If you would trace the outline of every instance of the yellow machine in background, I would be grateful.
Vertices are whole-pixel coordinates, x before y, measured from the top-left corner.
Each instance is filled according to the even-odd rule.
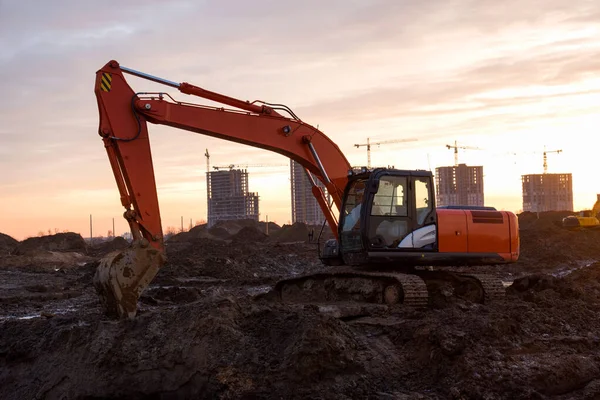
[[[585,210],[580,212],[579,215],[570,216],[563,218],[562,223],[563,227],[570,229],[583,228],[595,228],[600,226],[600,220],[598,219],[600,211],[600,194],[597,194],[597,200],[592,209],[593,210]]]

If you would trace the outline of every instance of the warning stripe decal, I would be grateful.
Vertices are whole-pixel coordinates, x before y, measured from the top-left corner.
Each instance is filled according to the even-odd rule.
[[[112,80],[112,75],[109,73],[104,73],[102,74],[101,83],[101,90],[102,90],[106,92],[110,92],[111,88]]]

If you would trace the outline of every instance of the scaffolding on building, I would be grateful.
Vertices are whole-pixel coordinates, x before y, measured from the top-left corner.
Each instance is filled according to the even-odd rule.
[[[483,166],[468,166],[465,164],[458,164],[457,166],[445,167],[439,167],[435,169],[437,206],[484,206]]]
[[[207,187],[208,209],[207,222],[209,227],[214,226],[218,221],[229,220],[251,219],[252,220],[259,221],[259,197],[257,193],[248,191],[248,172],[244,169],[230,169],[207,172]]]

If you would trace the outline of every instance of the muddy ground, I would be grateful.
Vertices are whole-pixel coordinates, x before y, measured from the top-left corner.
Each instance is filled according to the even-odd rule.
[[[308,226],[269,226],[270,233],[267,237],[264,225],[226,224],[209,230],[200,226],[167,241],[168,262],[141,298],[139,316],[133,321],[111,321],[102,315],[91,281],[99,257],[128,244],[118,239],[90,249],[78,235],[64,234],[20,242],[0,234],[0,399],[177,399],[182,398],[439,399],[600,399],[600,262],[600,231],[564,231],[554,223],[562,216],[552,213],[542,215],[520,214],[522,259],[514,265],[482,268],[507,282],[507,297],[492,304],[475,304],[456,299],[434,307],[416,309],[404,305],[367,307],[354,317],[336,318],[323,307],[273,303],[262,296],[279,278],[321,269],[315,244],[305,243]]]

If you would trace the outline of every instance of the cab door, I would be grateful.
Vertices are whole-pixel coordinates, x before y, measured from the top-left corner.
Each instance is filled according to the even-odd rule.
[[[405,171],[406,175],[384,175],[379,178],[376,192],[373,194],[369,209],[367,237],[369,248],[374,250],[381,249],[411,249],[417,247],[422,247],[420,238],[424,235],[435,238],[435,211],[432,180],[431,176],[419,175],[413,176],[410,171]],[[419,231],[420,236],[413,235],[414,231]],[[425,231],[420,229],[425,227]]]
[[[379,178],[377,185],[377,189],[371,198],[371,202],[368,205],[369,212],[368,219],[367,236],[369,248],[378,249],[394,248],[410,231],[412,223],[410,200],[409,177],[405,176],[384,175]]]

